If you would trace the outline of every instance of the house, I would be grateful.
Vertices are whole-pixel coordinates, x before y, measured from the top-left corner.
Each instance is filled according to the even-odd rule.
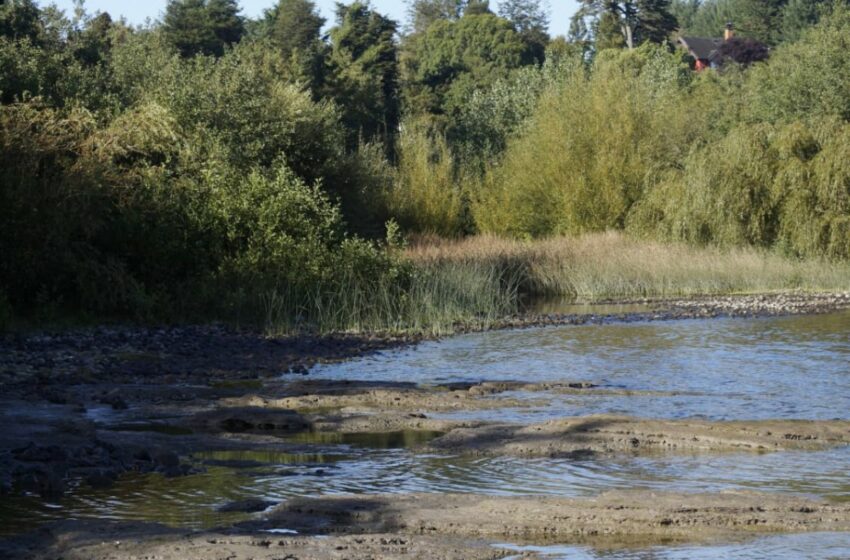
[[[722,65],[722,58],[720,54],[720,47],[735,36],[734,27],[732,23],[727,23],[723,38],[680,37],[678,43],[695,59],[695,70],[699,72],[709,68],[717,68]]]

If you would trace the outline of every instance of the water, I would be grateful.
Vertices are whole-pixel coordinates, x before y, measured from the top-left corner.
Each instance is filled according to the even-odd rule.
[[[850,534],[834,533],[810,533],[812,534],[780,535],[754,539],[740,543],[695,546],[653,547],[642,549],[630,549],[596,550],[588,547],[558,546],[541,547],[531,546],[499,545],[502,547],[515,550],[519,552],[535,552],[543,558],[551,560],[766,560],[846,560],[850,555]]]
[[[346,363],[316,368],[313,378],[412,382],[423,384],[509,380],[560,382],[589,381],[600,387],[568,396],[534,392],[499,395],[493,398],[547,399],[543,406],[456,413],[488,420],[539,421],[556,416],[614,413],[663,418],[754,419],[781,418],[850,419],[850,313],[826,316],[746,320],[687,321],[523,330],[467,335]],[[295,497],[340,494],[439,492],[515,495],[591,496],[607,490],[628,488],[685,491],[753,490],[819,497],[838,502],[850,502],[850,447],[811,452],[639,456],[582,460],[502,457],[477,458],[417,453],[409,447],[436,437],[436,433],[400,432],[351,436],[305,433],[293,439],[324,452],[302,455],[252,451],[213,451],[186,457],[207,472],[170,480],[157,474],[125,476],[114,487],[94,490],[81,484],[58,502],[46,503],[35,497],[4,497],[0,506],[0,532],[9,534],[46,520],[90,517],[114,520],[156,521],[187,528],[211,528],[250,518],[253,514],[220,512],[219,508],[234,501],[257,497],[275,503]],[[523,548],[551,558],[638,560],[663,559],[850,558],[850,535],[821,534],[777,536],[736,543],[606,550],[578,547]],[[132,429],[158,429],[158,425],[137,424]],[[643,392],[629,397],[617,392],[622,389]]]
[[[408,381],[426,384],[466,381],[520,380],[526,382],[589,381],[603,388],[657,392],[647,396],[627,396],[589,391],[586,395],[552,397],[550,406],[529,410],[503,410],[495,413],[501,420],[540,421],[548,418],[599,413],[616,413],[659,418],[702,418],[714,420],[799,419],[846,419],[850,410],[850,313],[831,315],[748,320],[732,319],[680,321],[535,329],[467,335],[423,344],[416,348],[347,363],[317,367],[314,378]],[[460,416],[492,420],[493,412],[462,412]],[[539,399],[541,393],[501,395]]]

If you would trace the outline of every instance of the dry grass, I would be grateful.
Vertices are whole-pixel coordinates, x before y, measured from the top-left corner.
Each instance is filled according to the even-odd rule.
[[[850,289],[850,264],[815,260],[796,260],[754,249],[718,249],[634,239],[620,233],[610,232],[573,237],[559,237],[533,241],[520,241],[491,236],[482,236],[455,241],[432,238],[420,238],[412,242],[407,254],[415,264],[433,269],[445,265],[467,264],[502,270],[507,277],[517,278],[520,290],[531,294],[572,296],[584,300],[624,297],[676,296],[768,292],[788,290],[823,291],[844,291]]]

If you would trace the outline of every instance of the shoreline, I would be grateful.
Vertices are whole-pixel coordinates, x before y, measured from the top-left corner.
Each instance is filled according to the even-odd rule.
[[[430,412],[491,409],[534,404],[534,399],[519,403],[498,395],[516,390],[542,394],[654,394],[599,387],[591,379],[532,384],[501,380],[428,387],[407,383],[314,380],[307,374],[316,363],[342,361],[417,344],[430,337],[363,335],[308,336],[273,338],[212,325],[204,327],[104,327],[72,331],[0,337],[0,379],[5,390],[0,410],[7,427],[0,436],[0,496],[26,490],[46,497],[63,495],[69,478],[106,488],[125,472],[154,473],[175,478],[199,472],[180,455],[203,449],[272,449],[304,453],[335,440],[308,437],[299,441],[289,435],[387,434],[416,431],[432,433],[413,450],[495,456],[601,457],[624,453],[753,452],[821,449],[850,444],[849,422],[788,420],[741,422],[678,421],[603,415],[563,418],[536,425],[438,419]],[[486,329],[457,329],[461,333],[524,328],[738,317],[752,318],[839,312],[850,309],[850,294],[784,294],[687,298],[640,303],[656,306],[651,311],[625,314],[552,314],[512,318]],[[109,529],[109,540],[124,540],[141,531],[135,546],[121,551],[95,543],[74,557],[74,538],[98,534],[96,519],[79,523],[51,522],[30,533],[0,540],[0,550],[33,551],[23,558],[48,558],[61,552],[67,558],[129,558],[152,545],[166,558],[177,552],[171,539],[195,542],[195,559],[207,558],[224,550],[205,537],[221,532],[143,528],[143,524],[116,524]],[[324,541],[304,536],[289,538],[278,552],[303,551],[305,558],[330,558],[335,546],[348,547],[356,557],[370,557],[385,551],[389,557],[405,557],[403,551],[433,550],[436,558],[501,558],[509,554],[489,545],[490,540],[523,533],[520,524],[509,531],[487,533],[487,546],[471,541],[483,536],[455,528],[454,541],[444,547],[422,534],[376,528],[360,541],[343,534]],[[639,538],[697,540],[721,527],[747,525],[741,514],[728,512],[659,526],[658,532],[640,537],[641,523],[626,524],[618,539]],[[832,521],[810,516],[788,530],[850,530],[850,508],[801,498],[761,495],[750,500],[738,497],[741,512],[772,500],[793,500],[792,512],[831,508]],[[264,533],[246,526],[226,529],[232,544],[249,550]],[[382,502],[382,510],[396,511],[410,502],[397,495]],[[778,521],[747,528],[746,534],[784,530]],[[528,513],[525,528],[544,523],[544,518]],[[525,503],[529,512],[538,511],[545,498]],[[583,537],[568,531],[552,533],[568,539]],[[296,500],[314,509],[322,500]],[[577,512],[586,506],[565,500]]]

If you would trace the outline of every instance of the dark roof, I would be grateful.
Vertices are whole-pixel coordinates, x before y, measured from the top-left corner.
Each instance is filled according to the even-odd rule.
[[[714,60],[717,56],[717,51],[724,41],[722,38],[680,37],[680,41],[693,57],[699,60]]]

